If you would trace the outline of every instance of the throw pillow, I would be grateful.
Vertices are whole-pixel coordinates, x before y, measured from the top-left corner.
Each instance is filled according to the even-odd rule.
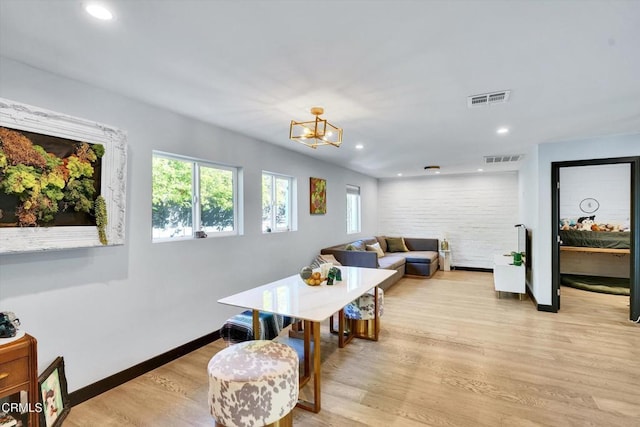
[[[364,251],[366,250],[364,242],[360,241],[356,241],[349,244],[345,247],[345,250],[352,251]]]
[[[377,257],[380,258],[384,256],[384,253],[381,248],[379,243],[375,243],[375,244],[366,246],[368,252],[369,251],[373,251],[377,253]]]
[[[400,237],[401,238],[386,238],[387,245],[388,249],[388,252],[408,252],[408,249],[405,244],[404,239]]]
[[[331,254],[322,254],[318,256],[321,257],[324,261],[326,263],[331,263],[335,266],[341,266],[342,264]]]
[[[362,240],[358,240],[351,243],[352,246],[358,251],[366,251],[366,247],[364,242]]]
[[[378,241],[383,252],[387,252],[388,250],[385,236],[376,236],[377,241]]]
[[[313,269],[319,268],[321,264],[330,263],[331,263],[335,266],[341,266],[341,263],[331,254],[319,254],[321,255],[317,255],[313,262],[311,263],[309,267]]]

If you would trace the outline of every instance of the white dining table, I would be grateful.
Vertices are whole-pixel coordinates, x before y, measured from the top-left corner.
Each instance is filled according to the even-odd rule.
[[[369,291],[375,288],[375,300],[377,305],[377,286],[393,275],[394,270],[340,266],[342,281],[334,281],[334,285],[327,285],[326,281],[317,286],[308,286],[298,274],[256,287],[218,300],[222,304],[246,308],[253,310],[253,323],[254,337],[259,337],[259,312],[267,312],[295,318],[304,322],[303,374],[300,379],[300,388],[304,387],[313,377],[313,402],[299,401],[298,407],[318,413],[321,407],[320,323],[341,310],[348,304]],[[310,353],[312,336],[313,338],[313,369],[311,372],[311,360]],[[338,327],[342,339],[343,324]],[[376,325],[380,324],[376,318]],[[376,305],[376,316],[378,312]]]

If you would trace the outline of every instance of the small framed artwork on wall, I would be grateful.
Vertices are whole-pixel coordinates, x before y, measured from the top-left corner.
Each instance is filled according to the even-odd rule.
[[[326,179],[310,177],[310,213],[313,215],[326,214]]]

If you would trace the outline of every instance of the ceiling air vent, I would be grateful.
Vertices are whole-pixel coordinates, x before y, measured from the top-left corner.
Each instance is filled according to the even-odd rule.
[[[494,156],[485,156],[484,158],[485,164],[505,163],[512,162],[516,162],[522,159],[524,155],[496,155]]]
[[[504,103],[508,101],[510,96],[510,90],[496,92],[477,95],[467,97],[467,103],[469,108],[500,103]]]

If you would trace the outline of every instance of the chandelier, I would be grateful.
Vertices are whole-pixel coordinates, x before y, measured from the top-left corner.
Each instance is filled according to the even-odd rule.
[[[314,107],[309,111],[315,116],[315,120],[301,122],[291,121],[290,128],[290,139],[301,143],[309,147],[314,149],[319,146],[328,145],[332,145],[336,147],[340,146],[342,142],[342,129],[333,125],[326,120],[320,117],[324,112],[323,107]]]

